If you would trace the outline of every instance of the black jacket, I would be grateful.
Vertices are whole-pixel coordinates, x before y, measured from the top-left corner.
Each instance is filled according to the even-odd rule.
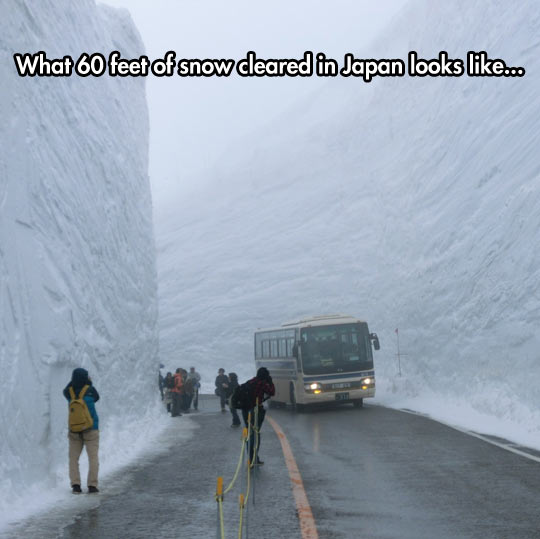
[[[216,391],[219,395],[220,394],[222,393],[227,394],[228,389],[221,384],[229,384],[229,379],[225,374],[221,374],[216,377],[215,381]]]
[[[235,389],[239,386],[238,380],[239,379],[230,377],[229,380],[229,386],[227,389],[227,391],[226,396],[229,397],[233,394]]]

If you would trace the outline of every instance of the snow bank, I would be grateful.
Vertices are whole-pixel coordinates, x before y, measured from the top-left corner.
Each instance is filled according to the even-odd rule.
[[[540,5],[535,2],[508,3],[500,1],[432,3],[412,2],[370,51],[356,51],[359,57],[405,57],[410,49],[427,59],[437,57],[439,50],[447,50],[451,58],[465,58],[468,50],[482,51],[528,70],[524,78],[415,78],[383,79],[368,85],[352,79],[330,81],[325,89],[238,148],[229,158],[225,156],[199,181],[203,187],[174,202],[157,201],[161,217],[157,223],[161,350],[165,361],[198,364],[209,382],[220,365],[246,376],[253,371],[252,336],[254,328],[279,324],[300,314],[344,312],[365,318],[381,338],[382,349],[376,358],[381,397],[393,400],[392,380],[397,372],[395,328],[400,330],[404,372],[410,383],[397,389],[419,399],[425,389],[446,402],[461,401],[476,411],[516,422],[535,435],[540,447],[540,387],[536,381],[540,376],[540,250],[540,114],[538,36],[540,32]]]
[[[0,368],[0,502],[1,522],[25,501],[21,497],[31,492],[51,493],[56,487],[69,488],[67,473],[67,412],[62,390],[76,366],[86,367],[103,399],[96,405],[100,418],[102,465],[106,471],[135,451],[143,434],[148,438],[159,425],[148,426],[148,417],[156,413],[158,347],[155,257],[148,175],[148,120],[143,80],[116,78],[18,78],[12,54],[44,50],[50,58],[117,49],[130,58],[143,48],[127,12],[99,6],[92,0],[69,0],[34,2],[27,0],[6,0],[0,9],[0,77],[2,88],[0,134]],[[144,416],[147,426],[138,428]]]

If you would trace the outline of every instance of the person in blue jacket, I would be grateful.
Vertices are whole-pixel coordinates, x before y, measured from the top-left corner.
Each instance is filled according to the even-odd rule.
[[[81,481],[79,467],[79,458],[85,445],[89,461],[89,468],[87,480],[88,489],[88,493],[98,493],[98,480],[99,462],[98,458],[99,442],[99,419],[96,411],[95,404],[100,398],[97,390],[93,385],[86,369],[80,368],[73,369],[71,380],[62,392],[65,397],[70,402],[70,387],[73,387],[76,399],[85,385],[90,385],[84,396],[84,400],[93,419],[93,424],[90,429],[80,432],[74,432],[68,431],[69,449],[69,472],[72,491],[75,495],[81,493]]]

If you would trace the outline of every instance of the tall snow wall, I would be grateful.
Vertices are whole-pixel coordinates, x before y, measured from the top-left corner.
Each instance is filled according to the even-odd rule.
[[[143,46],[127,12],[95,5],[94,0],[5,0],[0,7],[0,77],[1,83],[0,172],[0,500],[11,503],[20,493],[29,493],[31,485],[42,484],[47,491],[56,484],[67,486],[67,405],[61,393],[76,366],[87,368],[102,398],[96,407],[100,416],[101,447],[136,445],[136,423],[147,411],[156,394],[158,357],[155,255],[148,175],[148,118],[143,81],[131,78],[22,78],[17,75],[12,54],[44,50],[51,59],[70,54],[76,59],[82,53],[119,51],[129,58],[139,54]],[[101,451],[106,470],[110,455]]]
[[[365,318],[381,338],[382,349],[375,357],[380,387],[397,375],[395,328],[400,330],[403,373],[413,394],[429,388],[446,399],[465,401],[482,412],[507,415],[538,431],[540,395],[540,291],[540,93],[539,59],[540,5],[536,2],[471,1],[412,2],[370,50],[354,51],[359,58],[405,58],[409,50],[416,50],[421,58],[436,58],[442,49],[452,58],[465,59],[468,50],[487,51],[491,58],[502,58],[511,66],[523,66],[527,71],[524,78],[384,78],[367,85],[360,80],[338,78],[267,128],[231,150],[203,177],[189,179],[206,184],[177,201],[157,222],[161,349],[165,363],[176,356],[201,365],[208,381],[220,366],[248,375],[253,371],[253,329],[278,325],[299,315],[343,312]]]

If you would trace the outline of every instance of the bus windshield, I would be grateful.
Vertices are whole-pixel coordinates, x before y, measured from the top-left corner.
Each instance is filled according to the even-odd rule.
[[[373,368],[373,360],[367,324],[350,324],[301,328],[301,344],[303,373],[308,374],[323,374],[337,372],[350,372],[371,369]]]

